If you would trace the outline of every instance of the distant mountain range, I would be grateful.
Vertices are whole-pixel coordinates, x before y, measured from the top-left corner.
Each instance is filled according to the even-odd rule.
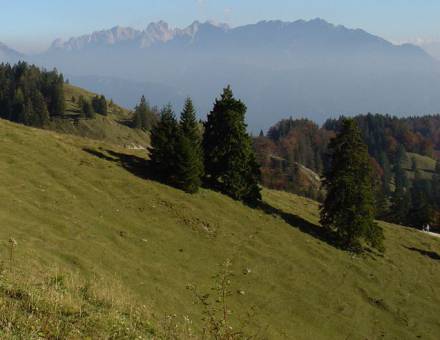
[[[75,51],[99,47],[120,45],[125,48],[129,47],[145,49],[158,44],[163,44],[172,41],[180,41],[184,43],[193,43],[195,38],[201,30],[208,28],[220,29],[226,31],[230,30],[230,26],[223,24],[207,23],[203,24],[196,21],[191,25],[184,29],[172,29],[164,20],[159,22],[149,24],[147,28],[143,31],[136,30],[129,27],[123,27],[117,26],[109,30],[105,30],[96,32],[76,38],[72,38],[65,42],[61,39],[55,40],[50,49],[51,51],[60,50]]]
[[[417,45],[421,47],[425,50],[431,55],[435,58],[440,61],[440,40],[438,41],[419,41]]]
[[[0,42],[0,62],[15,62],[18,60],[22,59],[24,56],[18,52],[10,48],[4,44]]]
[[[284,116],[305,116],[321,122],[330,116],[371,112],[391,113],[401,115],[434,113],[440,111],[440,67],[438,62],[419,47],[410,44],[396,45],[362,30],[333,25],[321,19],[306,21],[300,20],[295,22],[267,21],[233,28],[223,24],[195,22],[184,29],[171,28],[166,22],[151,23],[145,30],[118,27],[63,41],[57,39],[47,51],[39,55],[25,57],[30,61],[49,68],[56,67],[67,75],[73,83],[101,92],[123,104],[133,106],[142,92],[155,104],[174,103],[178,110],[185,95],[191,95],[199,107],[201,116],[208,112],[214,99],[225,85],[231,84],[237,96],[244,100],[249,110],[248,119],[251,130],[266,128]],[[12,50],[0,47],[0,58],[4,60],[3,53],[10,59],[15,56]]]

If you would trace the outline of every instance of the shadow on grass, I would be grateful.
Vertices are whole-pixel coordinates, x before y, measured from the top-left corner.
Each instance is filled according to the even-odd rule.
[[[133,122],[129,119],[119,119],[121,120],[117,120],[117,123],[124,126],[131,128],[133,128]]]
[[[431,251],[429,251],[413,247],[409,247],[405,246],[406,249],[416,252],[431,259],[439,261],[440,260],[440,256],[438,253]]]
[[[118,164],[126,170],[134,175],[143,179],[153,179],[149,170],[148,163],[146,159],[133,155],[121,153],[110,150],[105,150],[99,151],[95,149],[88,148],[84,148],[83,151],[101,159]]]
[[[266,213],[273,216],[277,216],[283,219],[287,223],[291,226],[298,229],[303,232],[311,236],[336,248],[341,248],[337,241],[335,234],[331,231],[310,222],[297,215],[285,212],[280,209],[276,208],[272,206],[266,202],[261,202],[257,207]]]
[[[272,206],[266,202],[260,202],[260,203],[249,205],[249,207],[259,209],[267,214],[280,217],[291,226],[311,236],[336,248],[343,249],[338,242],[334,232],[312,223],[297,215],[285,212]],[[136,176],[145,179],[155,180],[160,182],[154,174],[149,170],[148,161],[138,156],[120,153],[110,150],[104,150],[100,151],[95,149],[83,148],[84,151],[98,158],[121,165],[125,169]]]

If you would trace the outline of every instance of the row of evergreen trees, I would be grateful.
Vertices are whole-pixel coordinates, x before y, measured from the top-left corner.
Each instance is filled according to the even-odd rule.
[[[90,100],[81,95],[78,100],[77,104],[79,108],[81,115],[85,118],[93,119],[97,114],[106,116],[108,113],[108,108],[107,101],[104,95],[99,95],[101,96],[96,95]]]
[[[63,75],[58,73],[56,70],[51,71],[41,70],[38,67],[29,65],[23,61],[13,66],[6,64],[0,64],[0,118],[7,119],[19,123],[39,127],[45,126],[51,117],[64,114],[65,109],[64,92],[64,82]]]
[[[6,64],[0,64],[0,118],[7,119],[19,123],[31,126],[40,127],[45,127],[51,118],[64,115],[65,111],[64,82],[63,75],[57,72],[57,70],[49,71],[30,65],[25,62],[20,62],[13,66]],[[96,114],[107,115],[108,112],[107,101],[104,95],[97,95],[90,100],[82,96],[79,97],[77,102],[82,116],[86,118],[94,118]],[[75,102],[75,97],[71,99]]]
[[[106,116],[108,114],[108,110],[107,101],[104,95],[100,95],[100,96],[97,95],[92,98],[92,102],[91,102],[94,112],[96,112],[98,114]]]
[[[250,203],[256,203],[261,200],[259,184],[260,172],[251,143],[251,139],[246,130],[245,118],[246,106],[240,101],[235,99],[229,86],[215,103],[214,107],[203,126],[197,122],[195,110],[191,98],[187,100],[178,122],[170,105],[161,111],[159,122],[152,128],[150,162],[154,173],[161,181],[190,193],[195,193],[202,184],[209,188],[219,191],[235,199]],[[362,138],[361,132],[354,120],[346,118],[339,133],[329,144],[329,165],[323,183],[327,192],[327,196],[321,208],[321,225],[334,232],[337,241],[341,247],[356,251],[362,250],[364,242],[383,252],[383,230],[375,221],[375,196],[373,171],[367,147]]]
[[[150,131],[153,127],[158,122],[160,113],[158,111],[157,107],[151,107],[144,96],[142,96],[139,104],[136,106],[131,124],[133,128],[145,130]]]
[[[260,176],[259,168],[252,147],[251,138],[246,130],[245,118],[246,106],[241,101],[234,98],[231,88],[227,86],[220,98],[216,99],[213,110],[208,114],[207,120],[202,126],[197,122],[195,110],[191,99],[187,99],[179,122],[175,117],[171,106],[166,106],[160,114],[159,122],[153,127],[151,135],[151,155],[150,160],[153,171],[162,181],[191,193],[196,193],[201,185],[217,190],[235,199],[249,203],[257,203],[261,198],[260,189],[258,184]]]

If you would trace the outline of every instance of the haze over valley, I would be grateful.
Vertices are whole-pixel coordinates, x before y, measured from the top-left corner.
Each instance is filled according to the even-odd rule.
[[[192,96],[202,116],[209,111],[213,98],[226,83],[231,84],[238,96],[246,102],[249,110],[248,121],[251,130],[266,129],[276,121],[286,116],[305,117],[321,122],[330,117],[372,112],[389,113],[399,115],[417,115],[437,112],[440,105],[440,62],[420,48],[410,44],[396,45],[364,31],[331,24],[320,18],[308,21],[300,20],[292,22],[262,21],[255,24],[235,27],[209,22],[196,22],[183,29],[173,28],[163,21],[149,24],[144,31],[120,26],[65,40],[56,40],[48,50],[38,55],[25,56],[1,46],[3,60],[12,61],[23,58],[44,67],[59,69],[75,84],[105,95],[132,109],[143,93],[154,105],[163,105],[169,102],[180,108],[186,95]]]

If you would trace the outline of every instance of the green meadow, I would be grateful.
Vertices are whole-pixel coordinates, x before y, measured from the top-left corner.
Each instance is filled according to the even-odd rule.
[[[178,325],[188,316],[197,335],[202,326],[202,307],[187,287],[194,284],[199,292],[210,293],[215,283],[213,277],[221,269],[219,265],[229,258],[233,274],[228,301],[231,322],[238,327],[245,318],[249,329],[261,339],[437,339],[440,332],[440,239],[400,226],[384,224],[386,253],[381,255],[372,251],[360,256],[336,249],[318,224],[319,215],[317,202],[286,193],[264,190],[264,206],[251,208],[215,192],[204,190],[192,196],[149,179],[145,151],[132,151],[112,143],[20,126],[6,121],[0,121],[0,230],[2,270],[0,296],[0,310],[13,310],[14,318],[0,317],[0,325],[7,326],[2,336],[53,338],[110,337],[109,330],[114,329],[114,338],[159,337],[166,315],[171,315]],[[58,276],[69,282],[61,294],[57,285]],[[133,332],[118,333],[120,324],[124,329],[132,326]],[[10,237],[18,242],[11,253]],[[83,293],[88,286],[96,298]],[[31,305],[48,313],[39,315]],[[142,314],[126,312],[143,309]],[[39,327],[44,319],[48,327]]]

